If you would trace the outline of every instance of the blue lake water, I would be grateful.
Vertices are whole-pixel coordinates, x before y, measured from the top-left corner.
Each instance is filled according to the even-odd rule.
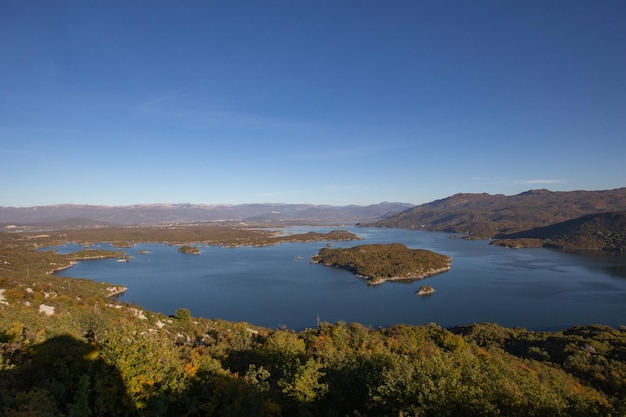
[[[449,272],[414,282],[387,282],[378,286],[368,286],[365,281],[344,270],[310,263],[308,259],[325,246],[327,242],[289,243],[274,246],[226,248],[213,246],[201,247],[201,255],[181,254],[176,247],[154,244],[141,244],[124,250],[133,257],[127,264],[109,260],[83,261],[57,275],[87,278],[126,286],[129,290],[119,299],[138,304],[149,310],[170,314],[180,307],[188,308],[196,316],[246,322],[267,327],[285,326],[297,330],[316,326],[317,317],[326,322],[344,321],[376,326],[398,323],[417,324],[436,323],[444,327],[479,322],[496,322],[508,327],[518,326],[539,330],[554,330],[580,324],[602,323],[614,326],[626,324],[626,255],[601,253],[574,254],[545,249],[511,249],[489,246],[487,242],[452,239],[445,233],[388,229],[341,227],[364,237],[362,241],[334,242],[335,247],[347,247],[368,243],[387,243],[400,242],[412,248],[427,249],[453,257],[452,268]],[[414,293],[424,283],[435,288],[436,294],[420,297]],[[289,228],[287,232],[329,231],[329,228]],[[76,244],[56,249],[66,252],[77,250]],[[98,247],[110,249],[110,245],[102,244]]]

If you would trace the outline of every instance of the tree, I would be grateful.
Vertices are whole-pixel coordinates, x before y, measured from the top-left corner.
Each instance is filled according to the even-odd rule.
[[[183,321],[187,321],[191,319],[191,313],[189,309],[185,308],[178,308],[175,312],[175,316],[178,320]]]

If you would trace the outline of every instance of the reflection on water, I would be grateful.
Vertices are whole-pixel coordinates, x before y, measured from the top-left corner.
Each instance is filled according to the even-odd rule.
[[[610,265],[612,266],[606,266],[601,269],[605,271],[609,274],[616,277],[622,278],[626,278],[626,266],[614,265]]]
[[[421,324],[434,322],[445,327],[476,322],[497,322],[506,326],[519,326],[535,329],[555,329],[580,324],[602,323],[617,326],[626,322],[626,255],[599,252],[567,253],[545,249],[509,249],[491,246],[485,241],[467,241],[451,238],[446,233],[370,228],[343,228],[363,236],[363,241],[336,242],[334,247],[346,247],[368,243],[403,243],[410,247],[429,249],[452,257],[452,271],[426,279],[437,292],[428,298],[414,295],[423,281],[397,283],[389,282],[379,286],[368,286],[365,281],[343,270],[309,263],[308,259],[325,246],[326,242],[290,243],[267,247],[244,247],[236,248],[202,247],[200,256],[177,253],[176,248],[157,244],[144,244],[125,249],[133,258],[128,264],[105,260],[81,262],[58,275],[82,277],[124,285],[130,289],[121,299],[135,302],[150,310],[171,314],[179,307],[187,307],[197,316],[247,322],[268,327],[283,325],[296,329],[315,326],[318,313],[322,321],[354,321],[374,326],[398,323]],[[293,228],[286,232],[329,231],[322,228]],[[69,244],[63,251],[71,252],[78,249]]]
[[[613,252],[590,250],[575,250],[570,251],[563,251],[562,253],[578,258],[583,262],[584,267],[588,268],[592,271],[596,272],[598,271],[606,273],[619,278],[626,278],[626,262],[623,261],[626,257],[626,254],[618,252]]]

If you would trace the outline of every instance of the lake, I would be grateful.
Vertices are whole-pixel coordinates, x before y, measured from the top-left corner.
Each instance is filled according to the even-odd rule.
[[[576,325],[600,323],[614,326],[626,324],[626,255],[592,252],[574,254],[541,248],[509,249],[488,245],[487,241],[469,241],[451,238],[447,233],[391,229],[340,227],[363,237],[362,241],[334,242],[334,247],[348,247],[369,243],[403,243],[411,248],[429,249],[452,257],[452,268],[449,272],[413,282],[387,282],[378,286],[368,286],[366,281],[344,270],[308,262],[327,242],[287,243],[274,246],[228,248],[212,246],[201,247],[201,255],[181,254],[176,247],[154,244],[141,244],[123,250],[134,257],[127,263],[110,260],[82,261],[56,275],[86,278],[128,286],[128,291],[119,298],[123,301],[133,302],[149,310],[170,314],[180,307],[188,308],[194,316],[246,322],[256,325],[275,328],[281,326],[299,330],[316,325],[318,319],[328,322],[356,322],[377,327],[398,323],[417,324],[435,323],[444,327],[481,322],[495,322],[508,327],[518,326],[538,330],[555,330]],[[414,294],[423,283],[434,287],[436,292],[428,297]],[[288,233],[315,231],[328,232],[334,228],[282,228]],[[78,250],[77,244],[57,248],[61,253]],[[96,248],[112,249],[109,244],[99,244]]]

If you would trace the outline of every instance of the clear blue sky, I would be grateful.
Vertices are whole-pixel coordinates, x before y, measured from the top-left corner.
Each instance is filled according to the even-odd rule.
[[[626,186],[626,1],[525,0],[425,1],[269,1],[54,1],[4,0],[0,2],[0,206],[29,206],[65,203],[120,205],[166,202],[215,203],[285,202],[345,205],[398,201],[420,204],[461,192],[516,194],[535,187],[553,190],[608,189]]]

